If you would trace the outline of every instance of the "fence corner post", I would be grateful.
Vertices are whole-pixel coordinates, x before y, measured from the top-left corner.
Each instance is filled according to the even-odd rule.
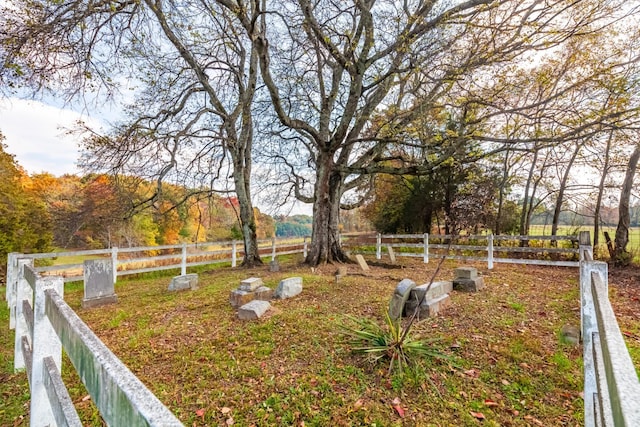
[[[488,237],[488,246],[487,250],[488,252],[487,257],[488,269],[493,269],[494,265],[494,253],[493,242],[494,238],[493,234],[489,234]]]
[[[380,233],[377,233],[376,238],[376,259],[379,260],[381,259],[381,245],[382,237]]]
[[[235,240],[232,241],[231,260],[231,267],[234,268],[237,266],[237,241]]]
[[[14,372],[25,369],[26,365],[22,349],[22,336],[29,336],[29,331],[23,308],[23,301],[28,301],[33,308],[33,291],[24,276],[24,270],[26,265],[33,266],[33,259],[27,258],[17,258],[18,270],[18,274],[16,286],[16,309],[15,313],[16,319],[15,328],[14,351]]]
[[[10,310],[9,325],[10,329],[15,329],[16,313],[16,294],[18,278],[18,265],[17,261],[19,254],[14,252],[12,252],[7,254],[7,265],[6,288],[6,299]]]
[[[182,253],[181,266],[181,274],[182,276],[186,275],[187,261],[187,247],[186,243],[182,243],[182,247],[181,249]]]
[[[62,297],[64,290],[64,282],[62,277],[56,276],[42,278],[38,277],[36,281],[33,311],[33,339],[31,343],[32,351],[32,362],[30,384],[31,394],[30,417],[43,425],[57,425],[45,386],[45,357],[51,357],[61,372],[62,350],[62,344],[48,318],[46,312],[47,297],[45,291],[52,290]]]
[[[113,281],[114,285],[116,284],[117,280],[118,258],[118,247],[115,246],[111,248],[111,257],[113,273]]]
[[[429,235],[428,233],[424,233],[423,238],[423,263],[429,263]]]

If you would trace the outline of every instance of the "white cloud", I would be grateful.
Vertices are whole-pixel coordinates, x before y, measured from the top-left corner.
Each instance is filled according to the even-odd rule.
[[[0,130],[6,138],[7,152],[15,155],[18,162],[29,174],[44,172],[48,172],[58,176],[67,173],[79,173],[77,163],[79,150],[77,137],[66,135],[66,130],[72,128],[77,120],[83,120],[95,126],[96,121],[87,116],[71,110],[54,107],[37,101],[14,98],[0,99]]]

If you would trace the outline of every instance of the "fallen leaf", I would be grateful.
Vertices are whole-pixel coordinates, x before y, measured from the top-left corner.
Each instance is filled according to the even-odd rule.
[[[504,379],[501,382],[502,384],[506,386],[510,385],[510,382],[508,380]]]
[[[468,376],[475,378],[479,377],[479,373],[477,370],[473,369],[469,369],[469,370],[464,371],[464,375],[465,374]]]
[[[362,399],[358,399],[353,405],[356,410],[361,408],[364,404]]]
[[[471,415],[477,419],[481,420],[485,420],[486,418],[483,413],[479,412],[470,412]]]
[[[537,425],[542,426],[544,426],[544,424],[539,420],[529,415],[527,415],[523,418],[525,419],[532,422]]]
[[[489,399],[485,399],[484,404],[489,407],[493,407],[498,406],[498,403]]]
[[[226,420],[226,425],[229,426],[233,425],[234,423],[234,419],[231,417]]]
[[[89,395],[84,396],[81,400],[83,402],[90,400],[91,400],[91,396]]]
[[[197,416],[202,417],[204,418],[205,410],[204,408],[200,409],[195,411],[195,412]]]
[[[231,408],[227,407],[223,407],[222,409],[221,407],[221,413],[225,415],[231,412]]]
[[[512,415],[517,416],[519,415],[519,411],[514,409],[514,410],[511,411]]]
[[[401,418],[404,418],[405,414],[405,413],[404,409],[400,406],[401,402],[399,398],[397,396],[392,402],[392,406],[393,408],[398,414]]]

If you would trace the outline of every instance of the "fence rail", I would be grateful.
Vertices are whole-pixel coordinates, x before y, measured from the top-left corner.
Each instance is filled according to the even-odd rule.
[[[210,242],[194,244],[167,245],[127,248],[117,248],[94,250],[31,254],[23,254],[24,257],[39,260],[54,260],[60,258],[83,256],[110,257],[112,261],[114,281],[117,277],[162,270],[181,269],[181,274],[185,274],[187,268],[195,266],[228,263],[233,267],[237,267],[237,260],[244,256],[244,252],[238,241],[227,241],[225,242]],[[258,248],[261,256],[274,259],[278,256],[300,253],[306,256],[308,244],[308,238],[286,239],[274,239],[258,240]],[[54,275],[61,275],[65,283],[82,280],[83,276],[83,263],[73,263],[39,266],[35,268],[37,272]]]
[[[601,426],[640,427],[640,383],[633,363],[620,330],[612,307],[608,298],[608,268],[606,263],[593,260],[592,248],[588,247],[585,251],[580,267],[581,307],[581,320],[583,344],[584,376],[584,392],[585,426],[590,427]]]
[[[376,259],[382,259],[383,247],[401,249],[395,256],[414,257],[423,258],[424,263],[428,263],[430,256],[444,257],[448,259],[455,259],[487,262],[488,268],[492,269],[495,263],[524,264],[557,266],[578,267],[580,258],[579,239],[574,236],[495,236],[491,234],[485,235],[445,235],[411,234],[389,235],[375,234],[344,235],[343,240],[346,246],[360,253],[373,253],[374,249],[368,249],[375,244]],[[568,242],[569,247],[548,246],[538,243],[540,246],[529,246],[532,242],[547,242],[551,243]],[[542,255],[559,258],[563,256],[576,259],[531,259],[530,256]],[[499,253],[520,254],[523,257],[510,257],[500,256]]]
[[[99,339],[66,303],[63,299],[64,285],[62,277],[41,277],[33,267],[33,259],[14,258],[13,270],[17,270],[18,280],[16,292],[17,306],[15,329],[14,369],[26,369],[30,391],[30,426],[83,426],[61,376],[62,356],[63,348],[108,426],[179,426],[183,425]]]

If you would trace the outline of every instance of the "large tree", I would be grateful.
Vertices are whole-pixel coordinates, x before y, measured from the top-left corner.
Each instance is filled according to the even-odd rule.
[[[135,208],[162,203],[162,183],[166,181],[196,188],[198,192],[228,191],[228,174],[232,181],[231,189],[237,196],[245,248],[244,265],[261,264],[257,246],[256,225],[251,195],[252,151],[254,135],[253,102],[258,86],[258,55],[251,41],[252,32],[243,30],[232,13],[218,6],[215,1],[172,1],[156,0],[97,3],[90,1],[10,0],[3,9],[1,45],[6,57],[1,77],[10,84],[30,83],[35,89],[46,88],[64,92],[69,98],[105,89],[110,93],[122,87],[135,89],[133,100],[125,112],[128,118],[107,135],[89,135],[85,141],[86,154],[82,165],[93,171],[107,170],[117,174],[133,174],[158,182],[157,190]]]

